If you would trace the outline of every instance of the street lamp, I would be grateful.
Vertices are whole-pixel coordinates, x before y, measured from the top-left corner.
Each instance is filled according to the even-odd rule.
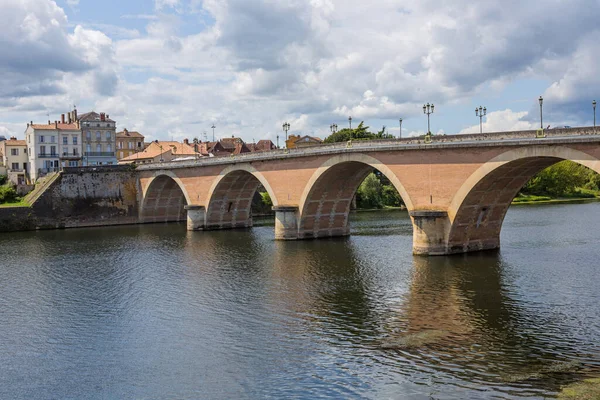
[[[352,129],[351,125],[352,119],[352,118],[350,115],[348,118],[349,124],[349,128]]]
[[[428,126],[428,130],[427,134],[430,135],[431,135],[430,128],[430,114],[434,113],[434,106],[433,102],[432,104],[427,103],[427,104],[423,106],[423,111],[427,116]]]
[[[211,127],[213,131],[213,135],[212,140],[214,143],[215,139],[215,130],[216,126],[213,124]]]
[[[160,145],[159,146],[161,152],[160,157],[160,162],[163,162],[164,161],[163,156],[163,147],[164,146]]]
[[[338,125],[336,124],[331,124],[330,127],[330,129],[332,133],[336,133],[338,128]]]
[[[399,139],[403,138],[402,137],[402,124],[403,120],[401,117],[399,120],[399,128],[400,126],[399,135]]]
[[[287,149],[288,132],[290,128],[290,124],[286,122],[285,122],[282,127],[285,132],[286,136],[285,138],[286,142],[286,147]]]
[[[277,134],[276,138],[277,136],[277,147],[279,150],[279,135]]]
[[[596,126],[596,100],[593,100],[592,103],[593,109],[593,113],[594,129]]]
[[[487,114],[487,110],[486,107],[482,107],[480,106],[479,108],[475,108],[475,113],[480,119],[480,135],[482,132],[482,118]]]
[[[543,129],[543,97],[541,96],[539,97],[540,113],[540,128]]]

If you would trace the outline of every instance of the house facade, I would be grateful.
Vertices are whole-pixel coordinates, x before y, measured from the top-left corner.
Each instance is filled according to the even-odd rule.
[[[14,137],[9,138],[11,139],[0,141],[0,175],[8,175],[8,180],[16,185],[21,185],[25,184],[27,180],[26,176],[29,168],[29,160],[27,152],[26,140],[18,140]]]
[[[118,161],[122,159],[130,156],[136,153],[144,151],[145,148],[144,143],[144,136],[140,133],[136,131],[129,131],[125,129],[121,132],[116,132],[116,157]]]
[[[201,154],[194,150],[194,146],[189,144],[187,141],[183,143],[171,141],[155,141],[150,143],[144,151],[133,154],[120,160],[119,159],[119,164],[142,164],[164,162],[169,162],[177,159],[193,157],[201,157]]]
[[[83,166],[106,165],[113,165],[117,164],[116,149],[116,122],[109,118],[108,114],[102,113],[90,112],[82,114],[78,117],[75,110],[75,118],[79,123],[82,132],[83,148]]]

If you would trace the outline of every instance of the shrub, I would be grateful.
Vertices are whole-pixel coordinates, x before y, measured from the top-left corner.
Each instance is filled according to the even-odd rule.
[[[6,203],[13,202],[17,201],[19,197],[16,191],[13,187],[9,186],[0,186],[0,204],[2,203]]]
[[[7,181],[8,177],[5,175],[0,175],[0,186],[4,185]]]

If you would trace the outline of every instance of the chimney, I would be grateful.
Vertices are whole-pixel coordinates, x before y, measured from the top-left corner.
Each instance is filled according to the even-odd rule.
[[[55,121],[55,129],[58,129],[58,121]]]
[[[33,121],[30,121],[30,125],[33,125]]]
[[[73,114],[73,120],[77,120],[77,109],[74,109]]]
[[[11,136],[9,140],[17,140],[15,136]]]
[[[189,145],[189,141],[187,138],[183,140],[184,144]]]
[[[48,125],[51,125],[51,121],[49,119],[48,121]]]
[[[106,119],[109,119],[109,115],[107,113],[106,115]]]
[[[65,113],[61,114],[61,123],[64,124],[65,124],[65,114],[63,114]]]
[[[100,113],[100,117],[101,121],[105,121],[105,115],[104,113]]]
[[[125,128],[124,127],[124,131],[123,131],[126,136],[128,134],[128,130]]]

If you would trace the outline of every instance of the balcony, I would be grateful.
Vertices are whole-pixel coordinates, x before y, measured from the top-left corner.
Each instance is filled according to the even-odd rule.
[[[56,153],[41,153],[36,156],[39,158],[57,158],[60,156]]]
[[[115,152],[85,152],[85,156],[88,157],[115,157]]]
[[[81,155],[80,154],[62,153],[61,157],[59,158],[64,159],[80,159],[81,157]]]

